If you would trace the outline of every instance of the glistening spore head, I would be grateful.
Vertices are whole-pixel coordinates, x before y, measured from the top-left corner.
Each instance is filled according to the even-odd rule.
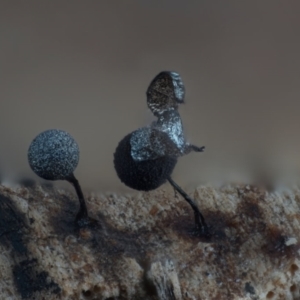
[[[44,179],[51,180],[65,180],[71,175],[72,175],[78,164],[79,160],[79,149],[78,145],[71,135],[63,130],[52,129],[40,133],[32,142],[28,151],[28,161],[31,168],[37,175]]]
[[[181,155],[180,151],[177,146],[171,138],[168,132],[163,132],[158,126],[158,129],[151,127],[144,127],[132,132],[130,139],[131,153],[132,158],[136,161],[154,160],[161,157],[165,156],[169,156],[178,157]]]
[[[179,104],[184,103],[185,92],[185,88],[182,80],[179,74],[175,72],[164,71],[160,73],[153,79],[148,88],[146,93],[147,95],[147,103],[149,108],[153,114],[157,116],[164,112],[168,110],[177,109]]]

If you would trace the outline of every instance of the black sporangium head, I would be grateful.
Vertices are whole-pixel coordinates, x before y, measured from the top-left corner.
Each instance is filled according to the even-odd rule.
[[[179,104],[184,102],[185,89],[179,74],[172,72],[161,72],[152,81],[147,91],[147,100],[148,106],[152,112],[158,119],[149,126],[141,128],[129,134],[122,139],[116,149],[114,156],[114,165],[118,176],[123,183],[132,188],[138,190],[149,191],[157,188],[167,181],[178,191],[191,206],[194,212],[195,218],[195,231],[197,235],[208,235],[208,228],[203,217],[194,201],[170,178],[177,161],[178,157],[187,154],[191,151],[202,152],[204,148],[189,144],[184,137],[182,124],[180,116],[177,110]]]
[[[135,140],[135,136],[147,136],[149,132],[150,128],[145,127],[131,133],[123,138],[118,145],[114,154],[114,165],[117,173],[121,181],[126,185],[136,190],[148,191],[156,189],[167,181],[167,179],[171,174],[177,162],[176,156],[170,156],[162,152],[167,149],[163,149],[157,154],[154,150],[151,149],[151,145],[149,142],[149,147],[144,147],[140,152],[140,156],[138,157],[133,154],[133,149],[137,153],[139,153],[132,141]],[[166,144],[170,143],[172,146],[172,141],[170,141],[167,134],[159,131],[153,131],[156,139],[162,141],[163,139],[167,140]],[[146,159],[143,159],[145,156],[150,158]],[[160,152],[163,155],[159,155]]]
[[[62,130],[52,129],[40,133],[31,143],[28,150],[28,161],[31,168],[39,177],[48,180],[66,180],[73,184],[79,199],[80,205],[80,209],[76,219],[77,224],[81,226],[89,224],[89,219],[87,209],[82,191],[78,181],[73,174],[79,162],[79,146],[70,134]]]

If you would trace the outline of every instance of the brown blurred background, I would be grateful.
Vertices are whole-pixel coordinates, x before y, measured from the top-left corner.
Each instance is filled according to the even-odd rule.
[[[1,141],[0,162],[3,180],[13,182],[26,177],[36,178],[27,165],[27,149],[32,139],[43,130],[57,128],[70,132],[79,144],[81,152],[80,164],[75,172],[84,189],[113,191],[125,188],[119,181],[113,168],[113,152],[120,139],[128,133],[150,122],[152,117],[146,106],[145,90],[152,79],[161,70],[173,70],[180,73],[185,83],[187,93],[185,105],[180,108],[188,140],[197,145],[207,147],[204,154],[191,154],[179,160],[174,176],[181,185],[186,186],[208,181],[240,180],[249,182],[266,178],[279,181],[289,177],[295,177],[300,166],[300,137],[299,133],[300,85],[300,1],[146,1],[138,1],[0,1],[0,133]]]

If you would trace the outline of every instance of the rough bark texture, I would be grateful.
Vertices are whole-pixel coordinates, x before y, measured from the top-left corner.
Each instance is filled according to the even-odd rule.
[[[228,185],[220,187],[201,186],[191,193],[206,218],[212,233],[211,238],[201,238],[190,235],[193,228],[193,214],[187,203],[170,189],[138,194],[134,196],[122,195],[87,195],[87,203],[91,216],[99,222],[92,228],[78,229],[73,222],[78,209],[78,202],[74,194],[47,186],[34,185],[13,189],[0,185],[0,270],[1,274],[0,291],[1,299],[187,299],[300,299],[300,250],[300,187],[274,192],[269,192],[261,188],[242,185]]]

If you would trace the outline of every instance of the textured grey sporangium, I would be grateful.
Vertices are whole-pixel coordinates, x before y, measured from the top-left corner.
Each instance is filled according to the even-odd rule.
[[[37,175],[45,179],[52,180],[63,180],[69,177],[73,173],[79,162],[79,149],[78,145],[71,135],[63,130],[52,129],[40,133],[32,142],[28,151],[28,161],[31,168]]]

